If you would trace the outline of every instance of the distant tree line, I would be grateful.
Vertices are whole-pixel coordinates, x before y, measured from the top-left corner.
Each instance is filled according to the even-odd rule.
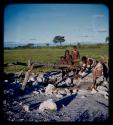
[[[54,43],[56,47],[60,48],[64,48],[68,46],[70,46],[70,47],[74,45],[62,45],[63,42],[65,42],[65,37],[60,35],[54,37],[52,42]],[[49,45],[49,43],[45,43],[45,46],[41,46],[37,45],[36,47],[36,45],[32,43],[29,43],[25,45],[21,45],[20,47],[20,45],[16,47],[5,47],[5,49],[14,49],[15,48],[16,49],[21,48],[25,49],[26,48],[39,48],[50,47],[50,43]],[[79,42],[76,43],[76,44],[78,48],[89,48],[90,45],[90,48],[101,48],[99,47],[103,44],[100,43],[94,44],[95,45],[91,45],[87,44],[89,45],[84,45]],[[109,41],[109,37],[108,35],[105,39],[105,43],[108,43]],[[55,47],[53,46],[51,46],[51,47]]]

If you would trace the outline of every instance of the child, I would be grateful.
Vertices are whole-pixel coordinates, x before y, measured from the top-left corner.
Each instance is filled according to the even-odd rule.
[[[61,56],[59,61],[58,64],[63,65],[61,64],[66,64],[66,62],[64,56]]]

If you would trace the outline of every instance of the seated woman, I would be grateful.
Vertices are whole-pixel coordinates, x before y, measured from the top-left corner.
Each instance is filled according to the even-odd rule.
[[[82,62],[82,67],[78,75],[79,77],[83,78],[88,75],[88,74],[92,72],[92,70],[95,66],[96,64],[96,60],[92,58],[88,58],[85,56],[84,56],[81,58]]]

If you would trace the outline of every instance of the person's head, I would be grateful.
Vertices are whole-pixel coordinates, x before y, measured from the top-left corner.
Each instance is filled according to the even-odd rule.
[[[92,65],[93,64],[93,60],[91,59],[89,59],[88,62],[89,65]]]
[[[77,46],[73,46],[73,49],[76,50],[77,50]]]
[[[71,55],[70,54],[69,50],[66,50],[65,52],[65,56],[67,55]]]
[[[81,59],[83,63],[87,63],[87,57],[85,56],[84,55]]]
[[[62,56],[61,55],[60,60],[64,61],[64,56]]]

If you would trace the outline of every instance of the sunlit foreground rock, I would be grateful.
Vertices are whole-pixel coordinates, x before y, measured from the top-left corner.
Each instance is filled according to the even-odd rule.
[[[52,99],[49,99],[41,103],[39,107],[39,111],[50,110],[56,111],[57,110],[57,106],[56,105],[53,101]]]

